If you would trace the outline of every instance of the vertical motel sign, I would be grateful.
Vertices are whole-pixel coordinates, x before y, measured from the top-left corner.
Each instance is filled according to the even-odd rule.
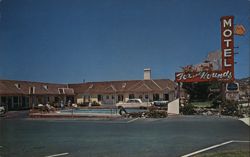
[[[206,71],[198,71],[186,72],[184,71],[175,73],[175,82],[203,82],[214,81],[233,82],[234,80],[234,17],[232,16],[224,16],[220,18],[221,22],[221,46],[222,56],[221,55],[222,63],[222,69],[218,70]]]
[[[221,17],[221,41],[222,59],[222,71],[224,72],[228,71],[230,72],[232,76],[230,80],[227,81],[234,81],[234,17],[232,16],[223,16],[225,17]]]

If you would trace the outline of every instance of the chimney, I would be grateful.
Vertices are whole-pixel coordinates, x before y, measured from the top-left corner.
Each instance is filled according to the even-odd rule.
[[[150,68],[146,68],[145,70],[144,68],[144,80],[151,80],[151,69]]]

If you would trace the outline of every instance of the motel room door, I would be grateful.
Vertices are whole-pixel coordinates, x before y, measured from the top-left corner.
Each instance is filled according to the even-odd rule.
[[[118,95],[118,102],[125,100],[124,99],[123,95]]]

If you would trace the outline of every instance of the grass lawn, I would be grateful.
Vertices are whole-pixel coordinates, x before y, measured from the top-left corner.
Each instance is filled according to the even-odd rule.
[[[250,150],[240,151],[236,150],[238,151],[225,151],[213,153],[210,153],[197,155],[194,157],[250,157]]]
[[[190,103],[196,107],[211,107],[212,106],[212,102],[211,101],[208,101],[204,102],[192,102]]]

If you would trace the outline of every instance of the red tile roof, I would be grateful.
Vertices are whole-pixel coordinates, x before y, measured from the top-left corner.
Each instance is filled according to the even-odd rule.
[[[8,80],[0,80],[0,95],[28,95],[31,87],[35,87],[35,95],[58,95],[59,93],[59,88],[64,88],[65,93],[63,94],[71,95],[75,94],[74,93],[73,89],[68,89],[67,85],[65,84],[58,84],[50,83],[36,82],[26,81]],[[18,89],[18,84],[21,87],[19,88]]]
[[[53,83],[33,82],[29,81],[7,80],[0,80],[0,95],[28,95],[31,87],[35,87],[35,95],[59,95],[59,89],[63,89],[61,94],[71,95],[78,94],[92,94],[107,93],[138,92],[156,92],[171,91],[175,90],[176,84],[172,81],[168,79],[160,79],[156,80],[131,80],[115,81],[93,82],[82,83],[72,84],[57,84]],[[17,88],[19,84],[20,88]]]
[[[69,87],[74,89],[75,94],[89,94],[108,93],[112,93],[117,92],[115,93],[130,92],[158,92],[167,91],[165,90],[171,91],[175,90],[176,84],[172,81],[168,79],[160,79],[156,80],[133,80],[115,81],[95,82],[91,82],[75,84],[69,84]]]

